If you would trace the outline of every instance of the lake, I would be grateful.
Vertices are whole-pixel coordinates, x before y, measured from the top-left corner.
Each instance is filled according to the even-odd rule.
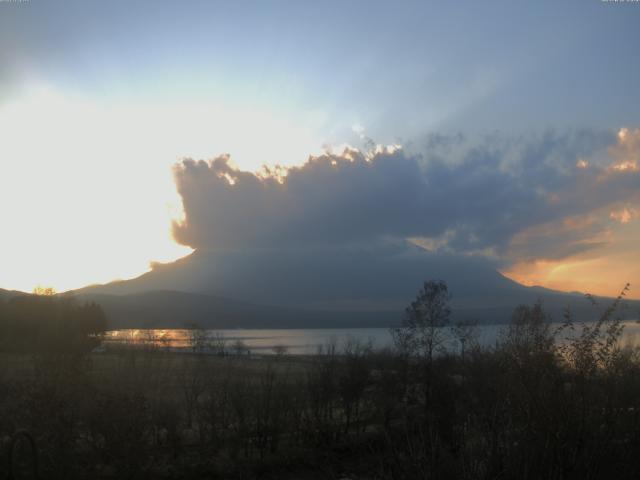
[[[383,348],[392,345],[392,339],[388,328],[347,328],[343,329],[232,329],[195,331],[182,329],[138,329],[116,330],[107,332],[104,343],[108,346],[120,344],[137,345],[152,345],[174,351],[187,351],[195,341],[208,346],[203,349],[211,351],[223,341],[226,349],[233,350],[235,346],[256,355],[274,354],[279,347],[290,354],[300,355],[317,353],[318,348],[334,344],[340,352],[348,341],[355,340],[362,342],[371,342],[374,348]],[[481,346],[490,346],[494,344],[505,325],[484,325],[475,327],[474,338]],[[625,346],[640,346],[640,324],[634,321],[626,321],[620,343]],[[448,346],[452,351],[459,350],[460,343],[452,338],[448,342]]]

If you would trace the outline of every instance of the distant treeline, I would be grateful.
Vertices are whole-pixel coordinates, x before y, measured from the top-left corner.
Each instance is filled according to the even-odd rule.
[[[50,295],[22,295],[4,302],[0,300],[0,351],[9,352],[78,352],[89,351],[100,343],[101,335],[106,329],[106,318],[101,307],[94,303],[79,304],[73,297],[65,297]]]

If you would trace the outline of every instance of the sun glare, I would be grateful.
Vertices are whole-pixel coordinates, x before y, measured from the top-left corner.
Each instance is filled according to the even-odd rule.
[[[147,271],[151,262],[168,262],[188,254],[192,249],[175,243],[170,234],[171,219],[182,216],[182,205],[171,176],[171,166],[182,157],[210,158],[227,151],[241,168],[257,170],[263,163],[289,165],[304,161],[317,146],[310,126],[297,126],[285,117],[267,111],[240,109],[204,104],[164,104],[160,105],[102,102],[64,94],[48,88],[37,88],[22,96],[0,104],[0,127],[3,137],[0,147],[2,166],[0,198],[3,233],[0,239],[0,287],[30,291],[38,284],[49,285],[61,291],[123,278],[131,278]]]

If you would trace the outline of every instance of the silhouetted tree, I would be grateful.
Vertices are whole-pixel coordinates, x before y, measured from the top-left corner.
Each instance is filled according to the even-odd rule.
[[[193,353],[202,353],[206,349],[208,341],[208,332],[202,326],[197,323],[187,324],[187,338],[189,346],[192,349]]]
[[[426,281],[415,300],[406,308],[404,318],[400,327],[392,330],[393,339],[397,348],[406,354],[418,356],[430,364],[432,363],[434,354],[444,346],[446,335],[442,328],[449,324],[451,312],[449,304],[451,297],[448,291],[448,287],[444,281],[432,281]]]
[[[49,295],[25,295],[10,299],[0,311],[0,350],[11,351],[52,352],[86,352],[100,344],[102,335],[107,327],[106,317],[101,307],[93,302],[79,305],[73,297],[64,297]]]
[[[450,320],[451,310],[449,306],[450,296],[446,282],[430,280],[425,282],[417,297],[406,309],[404,318],[400,327],[392,330],[392,335],[397,349],[408,359],[414,358],[418,360],[417,368],[418,383],[422,391],[423,405],[427,421],[432,421],[435,413],[432,409],[435,378],[433,366],[435,354],[439,351],[444,353],[447,333],[443,327],[447,326]]]

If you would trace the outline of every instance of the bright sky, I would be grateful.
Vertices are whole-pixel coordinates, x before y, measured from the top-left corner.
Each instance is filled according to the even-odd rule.
[[[49,2],[34,0],[23,2],[0,2],[0,212],[3,224],[0,240],[0,287],[27,290],[41,283],[62,290],[142,274],[152,261],[170,261],[191,251],[170,238],[170,221],[182,212],[171,174],[171,166],[182,157],[207,158],[229,152],[237,165],[255,171],[264,163],[299,164],[327,145],[351,144],[362,147],[361,129],[378,143],[401,143],[418,151],[422,137],[433,132],[480,134],[497,130],[515,135],[552,128],[591,128],[613,130],[640,125],[640,62],[636,62],[640,19],[640,5],[594,1],[490,2],[320,2],[90,1]],[[557,263],[512,271],[519,280],[565,289],[574,288]],[[586,263],[565,265],[563,271],[595,278],[616,261],[611,251]],[[621,234],[623,239],[638,238],[635,229]],[[604,293],[596,279],[590,285]]]
[[[76,288],[92,283],[136,276],[148,269],[150,261],[167,262],[189,253],[190,249],[176,244],[170,237],[170,221],[181,216],[181,205],[171,174],[171,166],[182,157],[209,158],[212,152],[233,152],[246,168],[257,169],[264,163],[291,164],[320,149],[320,142],[313,135],[313,123],[294,125],[285,117],[272,112],[195,102],[159,103],[121,103],[67,94],[40,86],[0,105],[0,127],[3,137],[0,147],[3,175],[0,197],[6,229],[2,237],[0,285],[30,291],[38,282],[62,290]]]

